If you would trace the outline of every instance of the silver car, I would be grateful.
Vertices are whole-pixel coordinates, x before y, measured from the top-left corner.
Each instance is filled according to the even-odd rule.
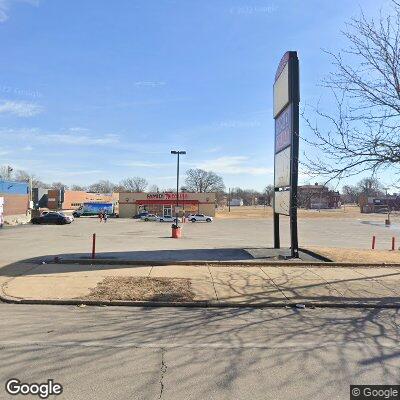
[[[143,216],[142,215],[141,220],[148,222],[146,221],[157,221],[157,220],[159,217],[157,215],[153,214],[148,214]]]
[[[174,222],[176,218],[175,218],[171,216],[161,216],[156,219],[160,222]]]

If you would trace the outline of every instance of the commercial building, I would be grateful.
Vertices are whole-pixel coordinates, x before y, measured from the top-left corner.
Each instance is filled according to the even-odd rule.
[[[244,204],[243,199],[239,198],[234,198],[230,200],[229,205],[232,206],[243,206]]]
[[[12,224],[15,223],[27,222],[30,218],[29,211],[29,187],[28,183],[11,181],[0,181],[0,212],[3,216],[4,222]]]
[[[367,196],[365,194],[361,194],[359,198],[359,204],[361,213],[385,213],[391,211],[400,211],[400,195],[396,194],[384,196],[377,197]]]
[[[315,185],[304,185],[298,187],[298,205],[300,208],[313,209],[333,209],[341,207],[340,196],[340,192],[331,190],[324,185],[320,185],[316,182]]]
[[[47,205],[46,207],[52,210],[62,209],[67,210],[73,210],[77,209],[84,203],[91,202],[108,203],[112,203],[117,204],[119,199],[118,193],[105,194],[99,193],[92,193],[81,191],[62,190],[54,189],[48,189],[47,194]]]
[[[142,211],[147,211],[154,214],[166,216],[175,216],[176,212],[176,206],[177,202],[176,193],[167,192],[141,193],[123,192],[119,194],[119,216],[123,218],[129,218]],[[184,192],[179,193],[178,208],[178,212],[179,216],[188,215],[192,213],[199,213],[211,216],[215,216],[216,198],[215,193],[193,193]]]

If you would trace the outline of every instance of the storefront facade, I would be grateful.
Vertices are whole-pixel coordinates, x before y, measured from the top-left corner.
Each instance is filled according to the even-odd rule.
[[[119,216],[122,218],[130,218],[139,213],[144,211],[161,216],[175,216],[177,209],[180,216],[195,213],[199,213],[211,216],[215,216],[215,193],[179,193],[178,206],[176,210],[177,202],[176,193],[167,192],[153,193],[119,193]]]

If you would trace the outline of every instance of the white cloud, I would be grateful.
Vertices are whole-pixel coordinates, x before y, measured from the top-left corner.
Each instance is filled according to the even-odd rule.
[[[207,153],[214,153],[219,151],[223,149],[221,148],[223,147],[218,146],[211,148],[210,148],[204,151]]]
[[[115,135],[105,135],[102,137],[97,137],[92,135],[86,134],[82,135],[82,134],[77,135],[68,133],[63,133],[59,134],[47,134],[41,135],[41,139],[44,139],[48,142],[60,144],[73,145],[81,145],[85,146],[96,145],[107,145],[119,143],[119,138]]]
[[[33,139],[38,142],[46,144],[58,144],[71,145],[92,146],[96,145],[101,146],[115,145],[120,143],[119,136],[114,134],[108,134],[101,136],[88,133],[83,133],[85,128],[81,128],[78,132],[76,128],[68,129],[63,132],[58,133],[48,132],[44,132],[36,128],[13,130],[15,129],[4,129],[0,129],[0,137],[24,140],[31,140]]]
[[[0,0],[0,23],[2,23],[6,22],[9,18],[9,11],[10,5],[11,5],[17,1],[15,0]],[[28,4],[32,6],[38,6],[39,4],[39,0],[19,0],[19,2],[22,2]]]
[[[19,117],[30,117],[38,114],[43,112],[44,108],[38,104],[26,102],[18,101],[7,101],[0,102],[0,114],[10,114],[15,115]],[[1,17],[1,12],[0,15]]]
[[[127,161],[125,162],[118,162],[113,165],[115,165],[127,167],[135,167],[154,168],[160,168],[169,167],[175,164],[171,163],[160,163],[141,161]]]
[[[105,172],[102,170],[90,170],[72,171],[58,170],[54,170],[50,172],[49,171],[48,175],[60,177],[60,176],[65,177],[71,177],[85,175],[95,175],[102,174]]]
[[[198,164],[198,167],[206,170],[224,174],[241,174],[258,175],[273,174],[273,168],[261,167],[256,167],[248,164],[248,157],[242,156],[227,156],[225,157],[221,157],[214,159],[205,161],[205,162]]]

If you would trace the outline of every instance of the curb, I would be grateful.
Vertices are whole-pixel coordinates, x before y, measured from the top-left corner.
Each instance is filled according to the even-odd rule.
[[[236,266],[240,267],[247,266],[269,266],[292,267],[313,266],[336,267],[392,267],[392,266],[400,268],[400,263],[391,263],[341,262],[305,261],[298,261],[294,262],[282,261],[203,261],[193,261],[171,260],[166,261],[152,260],[127,260],[122,259],[118,260],[114,259],[106,259],[98,258],[92,259],[88,258],[78,259],[64,259],[60,258],[56,263],[53,259],[47,259],[46,263],[71,264],[75,264],[90,265],[94,264],[105,265],[136,265],[140,266],[147,265],[157,266],[176,265],[201,266]]]
[[[303,309],[297,305],[303,304],[306,308],[356,308],[360,309],[367,308],[396,309],[400,309],[400,303],[377,303],[373,304],[369,303],[355,302],[336,303],[330,302],[312,302],[307,301],[299,302],[279,302],[271,303],[267,302],[247,303],[241,303],[218,301],[203,301],[181,302],[134,301],[110,300],[63,299],[30,299],[16,298],[5,294],[2,287],[0,290],[0,301],[9,304],[51,305],[70,305],[77,306],[81,305],[92,306],[121,306],[154,308],[159,307],[190,308],[282,308],[296,308]]]

